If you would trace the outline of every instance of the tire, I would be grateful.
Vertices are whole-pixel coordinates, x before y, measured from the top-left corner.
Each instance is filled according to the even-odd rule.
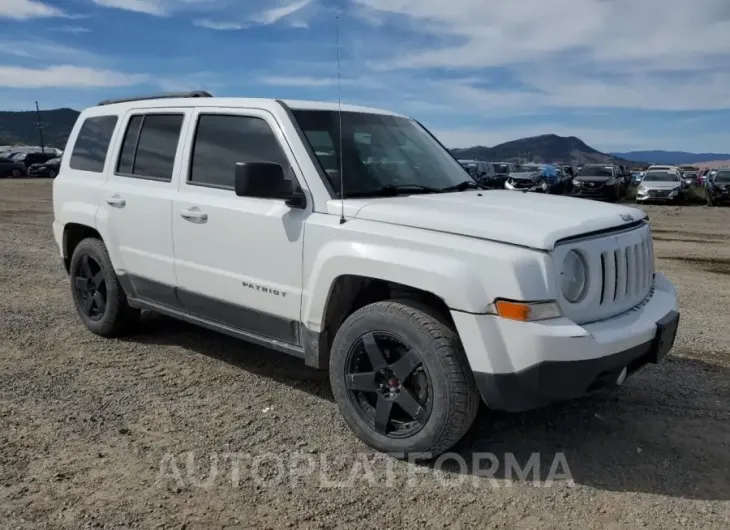
[[[50,177],[48,178],[54,178],[58,175],[57,174],[54,170],[49,170],[48,176]]]
[[[384,301],[365,306],[346,319],[334,338],[330,360],[330,379],[334,397],[347,424],[358,438],[371,447],[399,458],[431,459],[448,450],[463,438],[474,422],[480,403],[480,395],[457,333],[440,318],[416,302],[402,301]],[[388,410],[385,422],[376,422],[377,411]],[[372,358],[379,358],[378,364],[384,371],[378,372]]]
[[[88,238],[81,241],[74,250],[69,266],[72,295],[77,312],[87,329],[93,333],[105,337],[112,337],[121,335],[128,331],[139,319],[140,311],[129,306],[126,296],[119,282],[104,242],[96,238]]]
[[[12,170],[11,175],[12,178],[19,178],[23,176],[23,174],[18,168]]]

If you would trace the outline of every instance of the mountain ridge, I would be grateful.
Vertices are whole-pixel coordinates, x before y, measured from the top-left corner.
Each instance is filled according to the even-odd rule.
[[[681,164],[694,164],[719,160],[725,160],[730,159],[730,154],[726,153],[695,153],[680,151],[651,150],[647,151],[614,152],[609,154],[633,161],[645,163],[668,164],[676,165]]]

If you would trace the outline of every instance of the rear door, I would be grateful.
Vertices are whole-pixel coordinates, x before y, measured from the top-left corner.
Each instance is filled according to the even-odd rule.
[[[172,205],[177,185],[177,176],[180,172],[185,131],[192,110],[183,108],[130,110],[122,119],[121,139],[113,153],[113,169],[103,188],[100,217],[107,224],[108,245],[114,249],[118,276],[130,296],[179,309],[175,291],[176,284],[172,235]]]

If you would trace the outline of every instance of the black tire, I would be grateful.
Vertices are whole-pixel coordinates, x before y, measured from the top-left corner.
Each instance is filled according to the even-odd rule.
[[[55,170],[49,170],[48,176],[50,177],[48,178],[55,178],[57,176],[57,172],[56,174]]]
[[[18,168],[12,170],[11,175],[12,178],[19,178],[23,176],[23,174]]]
[[[363,307],[345,320],[334,338],[330,361],[330,379],[335,399],[346,422],[360,440],[378,450],[402,458],[412,455],[414,459],[431,459],[446,451],[462,439],[474,422],[480,403],[480,398],[473,375],[457,334],[444,320],[428,310],[420,308],[418,302],[400,301],[383,301]],[[376,429],[376,413],[384,402],[390,402],[383,429]],[[380,352],[383,362],[380,366],[389,376],[377,370],[371,352],[365,352],[366,342]],[[402,422],[397,416],[409,416],[400,403],[412,405],[415,398],[417,415],[410,415],[413,421]],[[367,390],[351,389],[358,386],[351,375],[365,376]],[[353,370],[353,363],[365,358],[365,370]],[[407,361],[408,369],[404,371],[398,361]],[[396,358],[399,350],[405,351],[400,358]],[[379,377],[383,384],[376,389]],[[399,428],[388,431],[389,426]]]
[[[119,282],[107,250],[103,242],[96,238],[88,238],[81,241],[74,250],[69,267],[72,295],[77,312],[85,326],[93,333],[105,337],[119,336],[130,330],[139,319],[140,311],[129,306],[126,295]],[[93,285],[93,289],[88,286]]]

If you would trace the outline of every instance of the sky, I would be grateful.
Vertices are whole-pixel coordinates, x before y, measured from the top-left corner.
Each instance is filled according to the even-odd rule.
[[[550,133],[578,137],[601,151],[657,149],[730,153],[730,0],[0,0],[0,110],[31,110],[37,99],[42,109],[69,107],[79,109],[109,98],[170,91],[204,89],[216,95],[337,101],[338,97],[338,55],[341,101],[385,108],[418,118],[449,147],[491,146],[518,138]]]

